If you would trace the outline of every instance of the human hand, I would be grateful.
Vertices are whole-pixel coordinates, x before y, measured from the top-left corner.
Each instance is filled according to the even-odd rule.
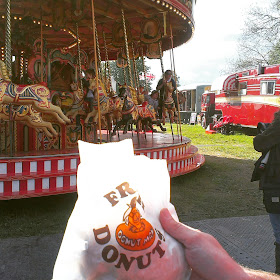
[[[162,209],[160,213],[160,220],[164,230],[178,241],[184,246],[186,259],[192,270],[191,280],[248,280],[250,277],[243,268],[233,260],[214,237],[208,234],[187,226],[179,222],[175,221],[167,209]]]

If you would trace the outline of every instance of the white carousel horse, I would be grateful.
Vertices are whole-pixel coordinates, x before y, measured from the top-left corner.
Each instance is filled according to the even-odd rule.
[[[20,105],[14,110],[13,111],[12,116],[13,120],[17,121],[21,121],[25,123],[30,127],[34,128],[38,131],[43,131],[46,135],[46,136],[50,138],[57,137],[58,135],[56,131],[53,127],[51,123],[43,120],[42,117],[41,113],[33,109],[31,105]],[[7,120],[11,119],[10,118],[9,105],[5,104],[0,104],[0,119]]]
[[[70,123],[70,121],[63,113],[60,107],[53,105],[50,101],[50,92],[48,88],[44,86],[39,84],[29,85],[23,86],[12,83],[8,75],[8,71],[4,62],[0,60],[0,104],[10,104],[27,105],[31,105],[38,111],[42,113],[47,113],[53,115],[61,124]]]

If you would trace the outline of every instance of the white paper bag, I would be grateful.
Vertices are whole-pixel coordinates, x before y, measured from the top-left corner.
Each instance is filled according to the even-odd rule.
[[[189,271],[185,258],[182,246],[164,231],[159,220],[159,213],[162,208],[169,208],[174,217],[178,218],[174,208],[169,202],[170,198],[170,179],[165,160],[151,160],[144,156],[134,156],[131,140],[117,143],[97,145],[79,142],[79,147],[81,159],[81,163],[78,168],[78,199],[69,220],[55,265],[53,273],[53,280],[100,280],[124,280],[129,279],[138,280],[180,280],[185,279]],[[115,152],[111,149],[114,145]],[[122,153],[123,148],[126,152]]]

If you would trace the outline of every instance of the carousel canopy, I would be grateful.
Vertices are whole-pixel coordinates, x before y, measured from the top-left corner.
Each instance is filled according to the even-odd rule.
[[[104,33],[109,56],[109,59],[116,59],[120,49],[125,47],[124,33],[122,21],[122,10],[123,8],[126,24],[128,44],[133,44],[135,48],[143,48],[145,54],[149,52],[151,57],[158,49],[158,42],[161,41],[163,51],[171,48],[170,38],[171,34],[170,25],[172,28],[174,47],[178,46],[188,41],[192,36],[194,29],[194,23],[192,15],[193,4],[193,0],[139,0],[135,1],[127,0],[94,0],[95,17],[98,33],[97,31],[102,59],[104,59],[105,48],[104,43]],[[77,35],[79,36],[81,49],[89,51],[93,49],[93,35],[92,12],[91,0],[47,0],[43,1],[27,0],[10,0],[11,10],[11,29],[12,45],[13,49],[19,48],[28,51],[28,47],[32,48],[33,44],[41,35],[41,30],[47,48],[59,48],[70,49],[75,47],[77,43]],[[0,33],[5,35],[6,25],[6,11],[7,1],[0,0]],[[3,48],[5,44],[5,36],[1,36],[0,41],[0,46]]]

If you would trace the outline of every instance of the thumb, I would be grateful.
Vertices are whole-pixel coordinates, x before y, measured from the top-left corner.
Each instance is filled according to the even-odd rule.
[[[188,243],[190,244],[193,239],[194,238],[201,233],[200,231],[187,226],[181,223],[176,221],[171,215],[167,208],[165,208],[161,210],[160,215],[160,221],[165,231],[174,238],[181,243],[186,247],[187,247]]]

